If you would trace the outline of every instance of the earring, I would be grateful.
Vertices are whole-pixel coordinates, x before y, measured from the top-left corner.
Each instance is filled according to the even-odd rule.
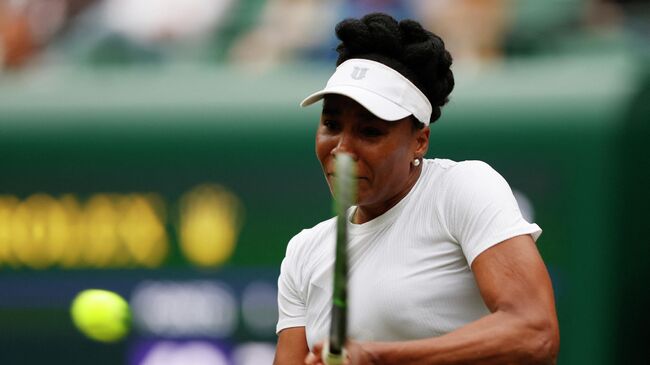
[[[421,162],[419,158],[415,158],[412,162],[412,164],[414,167],[418,167],[419,166]]]

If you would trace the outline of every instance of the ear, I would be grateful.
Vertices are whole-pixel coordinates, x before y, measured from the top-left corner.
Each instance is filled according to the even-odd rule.
[[[414,141],[415,146],[414,153],[415,156],[424,157],[426,154],[428,149],[429,143],[430,130],[429,125],[423,128],[416,131],[415,142]]]

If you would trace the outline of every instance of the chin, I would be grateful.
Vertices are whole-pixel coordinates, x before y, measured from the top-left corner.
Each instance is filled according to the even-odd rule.
[[[365,192],[359,191],[358,193],[357,200],[355,203],[356,206],[363,206],[367,204],[368,204],[368,198],[366,194],[363,193]]]

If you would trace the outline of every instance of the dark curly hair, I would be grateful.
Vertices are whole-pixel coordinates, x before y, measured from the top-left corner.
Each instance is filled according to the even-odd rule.
[[[449,101],[448,96],[454,87],[454,77],[450,67],[452,63],[452,58],[450,54],[445,48],[443,40],[435,34],[426,30],[416,21],[408,19],[399,22],[389,15],[381,13],[371,13],[359,19],[346,19],[337,24],[335,31],[337,36],[341,41],[336,50],[339,54],[337,66],[349,59],[356,58],[368,59],[382,63],[397,71],[418,87],[429,100],[433,108],[430,123],[434,122],[441,117],[441,107]]]

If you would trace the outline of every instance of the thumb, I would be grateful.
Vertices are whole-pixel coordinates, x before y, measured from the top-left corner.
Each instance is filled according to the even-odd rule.
[[[305,359],[305,364],[310,365],[322,364],[322,356],[323,342],[320,342],[314,345],[312,350],[307,356]]]
[[[316,365],[321,363],[320,360],[321,362],[320,356],[316,356],[313,352],[310,352],[306,357],[304,361],[304,364],[307,365]]]

